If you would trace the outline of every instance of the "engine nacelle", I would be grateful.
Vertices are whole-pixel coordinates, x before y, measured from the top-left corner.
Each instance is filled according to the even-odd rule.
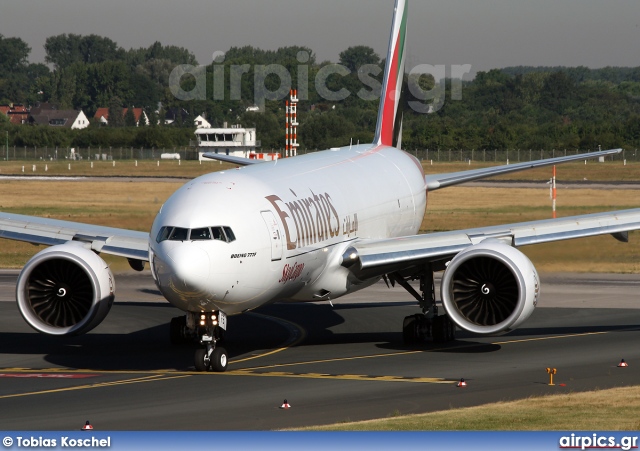
[[[79,243],[70,242],[65,244],[53,246],[38,253],[27,262],[20,274],[17,282],[16,297],[21,314],[29,325],[40,332],[52,335],[73,335],[85,333],[97,326],[106,317],[114,300],[115,286],[113,275],[109,267],[99,256]]]
[[[497,240],[488,239],[461,252],[450,262],[443,276],[441,284],[441,298],[446,311],[454,322],[461,328],[476,333],[486,335],[505,333],[516,328],[531,315],[537,304],[540,291],[539,277],[531,261],[520,251]]]

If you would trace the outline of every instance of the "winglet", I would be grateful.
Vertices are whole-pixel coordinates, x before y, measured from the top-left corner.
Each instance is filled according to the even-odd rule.
[[[405,64],[405,55],[408,6],[408,0],[396,0],[393,22],[390,39],[383,82],[374,143],[380,145],[396,146],[399,141],[401,130],[402,116],[399,112],[399,108]]]

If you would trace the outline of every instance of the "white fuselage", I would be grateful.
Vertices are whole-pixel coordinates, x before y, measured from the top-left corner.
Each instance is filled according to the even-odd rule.
[[[362,288],[373,281],[350,280],[348,271],[340,265],[342,254],[352,241],[362,238],[377,239],[417,234],[427,206],[425,180],[421,165],[413,156],[394,148],[368,144],[320,152],[275,162],[257,164],[227,171],[207,174],[187,183],[168,199],[155,219],[150,236],[150,259],[155,280],[163,295],[179,309],[195,312],[221,310],[230,316],[279,300],[308,301],[335,298]],[[201,232],[204,227],[213,232],[226,227],[227,239],[156,239],[171,227]]]

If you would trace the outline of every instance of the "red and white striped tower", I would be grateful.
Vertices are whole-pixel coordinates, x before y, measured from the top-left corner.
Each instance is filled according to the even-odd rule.
[[[297,119],[297,105],[298,101],[297,94],[297,90],[290,90],[290,103],[291,123],[290,146],[291,156],[297,156],[297,149],[298,145],[297,140],[297,128],[298,124]]]
[[[290,133],[290,125],[289,127],[290,119],[290,110],[289,101],[286,101],[286,126],[285,137],[286,141],[285,146],[285,158],[289,158],[289,153]]]
[[[552,185],[552,216],[555,220],[556,216],[556,200],[557,196],[556,185],[556,167],[554,164],[553,168]]]

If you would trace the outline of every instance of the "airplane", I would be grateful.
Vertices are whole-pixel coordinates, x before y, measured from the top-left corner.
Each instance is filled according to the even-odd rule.
[[[226,371],[229,353],[222,345],[228,316],[241,314],[275,302],[309,302],[336,299],[382,280],[402,286],[416,299],[420,312],[403,319],[403,340],[413,344],[429,338],[439,343],[454,340],[457,327],[481,335],[497,335],[517,328],[531,315],[540,297],[540,279],[532,262],[517,248],[526,245],[606,234],[627,242],[629,231],[640,229],[640,209],[635,209],[418,235],[430,192],[466,182],[526,169],[616,154],[620,149],[444,174],[426,174],[417,158],[399,149],[402,118],[399,106],[405,59],[408,0],[396,0],[374,142],[327,150],[270,162],[212,154],[207,156],[241,165],[237,169],[212,173],[191,180],[171,195],[160,209],[149,233],[0,212],[0,237],[51,246],[33,256],[22,269],[17,281],[16,298],[22,315],[30,326],[41,333],[60,336],[87,333],[105,318],[115,298],[114,275],[99,254],[115,255],[128,259],[132,268],[142,271],[147,262],[156,285],[166,300],[185,313],[170,322],[171,341],[198,343],[193,362],[197,371]],[[443,312],[437,309],[433,273],[443,271],[440,294]],[[419,281],[419,291],[408,282]]]

